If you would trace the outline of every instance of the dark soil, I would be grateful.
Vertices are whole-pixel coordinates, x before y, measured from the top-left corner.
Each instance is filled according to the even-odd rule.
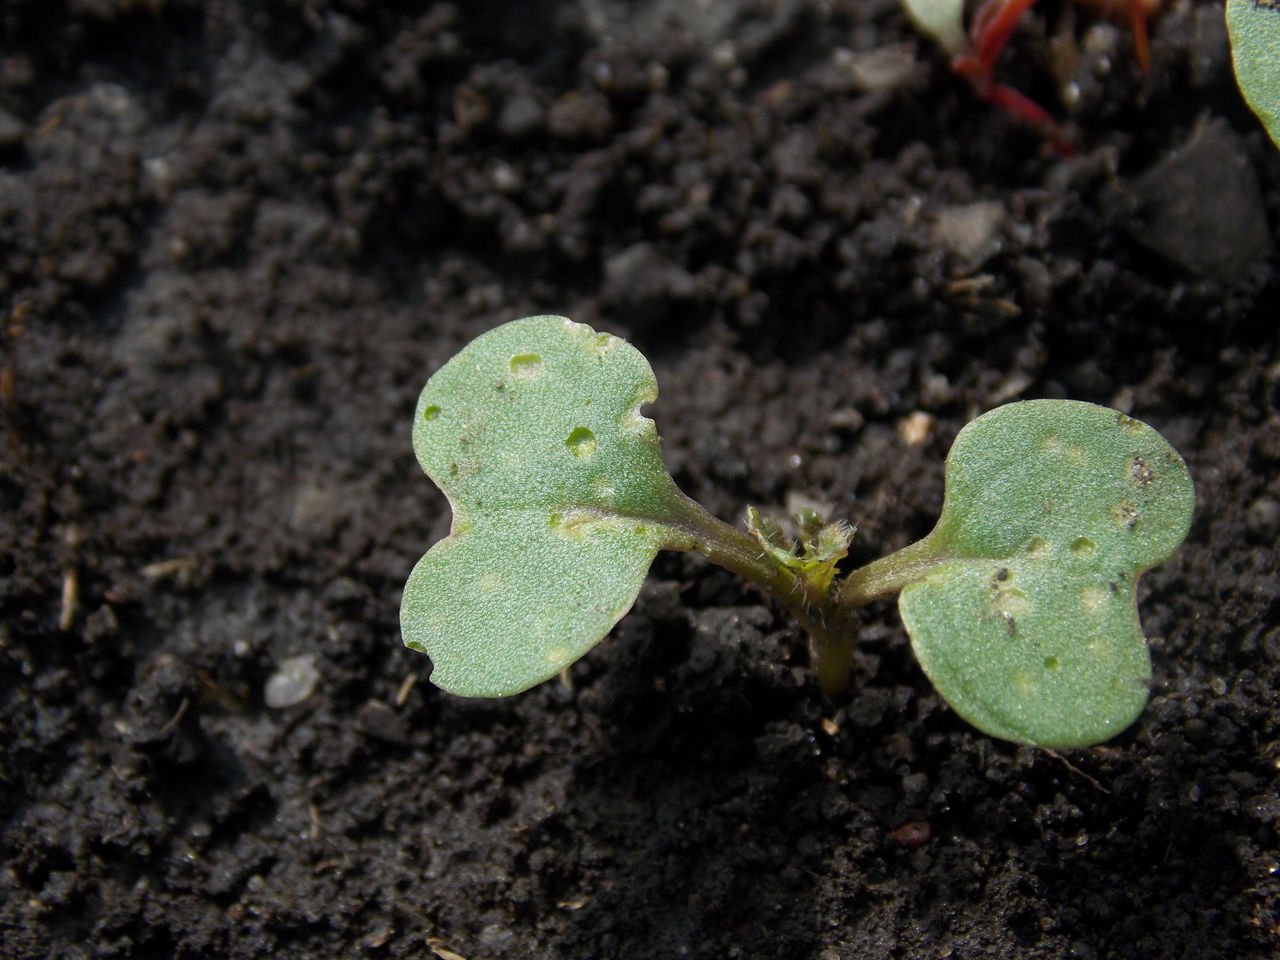
[[[1003,77],[1063,116],[1077,151],[1070,158],[972,94],[890,0],[597,0],[410,4],[354,0],[7,0],[0,12],[0,378],[4,439],[0,476],[0,954],[7,958],[1022,958],[1266,958],[1280,951],[1280,285],[1280,156],[1235,91],[1219,4],[1179,0],[1154,25],[1152,76],[1139,74],[1125,32],[1075,4],[1044,2],[1027,18],[1002,64]],[[1200,501],[1188,544],[1140,589],[1157,686],[1139,722],[1108,745],[1061,755],[991,740],[956,718],[922,676],[891,605],[867,611],[851,689],[825,700],[808,674],[802,630],[729,575],[685,555],[661,554],[633,612],[570,675],[505,701],[460,701],[426,683],[430,663],[399,643],[398,596],[411,564],[449,527],[448,505],[418,468],[408,442],[413,401],[429,374],[464,343],[502,320],[553,311],[627,336],[652,359],[664,394],[653,409],[676,480],[722,517],[814,499],[860,525],[851,562],[864,562],[927,532],[940,507],[942,459],[957,429],[984,409],[1015,398],[1072,397],[1114,405],[1156,426],[1190,461]],[[316,691],[298,706],[271,709],[263,691],[281,662],[303,655],[319,670]]]

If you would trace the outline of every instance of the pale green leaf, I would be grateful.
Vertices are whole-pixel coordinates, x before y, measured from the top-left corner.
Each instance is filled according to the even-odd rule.
[[[953,56],[965,49],[968,43],[963,28],[963,0],[902,0],[902,4],[908,15],[919,30],[932,38],[944,51]]]
[[[1084,746],[1109,738],[1128,726],[1148,701],[1151,665],[1136,606],[1137,575],[1167,558],[1186,537],[1194,504],[1194,491],[1184,461],[1153,428],[1107,408],[1073,401],[1038,400],[1001,406],[971,423],[960,432],[947,459],[944,509],[926,549],[945,560],[901,593],[900,610],[922,666],[949,705],[975,726],[1000,738],[1057,747]]]
[[[418,401],[413,432],[414,447],[422,467],[447,495],[453,509],[452,533],[421,558],[407,581],[400,612],[404,643],[433,658],[432,681],[447,691],[468,696],[496,696],[517,693],[556,674],[596,644],[631,606],[657,550],[688,545],[678,526],[694,509],[674,485],[663,466],[654,425],[639,409],[657,397],[657,382],[644,356],[624,341],[561,317],[538,316],[507,323],[477,338],[430,378]]]
[[[1262,122],[1276,145],[1280,148],[1280,0],[1226,0],[1226,20],[1232,51],[1234,69],[1238,85],[1246,101]]]

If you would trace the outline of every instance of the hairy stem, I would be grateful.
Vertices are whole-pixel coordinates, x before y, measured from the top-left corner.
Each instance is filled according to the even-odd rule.
[[[757,585],[776,601],[795,615],[806,627],[813,670],[824,693],[836,693],[846,685],[852,658],[852,640],[854,632],[854,607],[844,607],[839,604],[834,590],[830,586],[822,587],[771,560],[753,536],[715,517],[687,496],[679,520],[668,524],[691,541],[682,547],[696,551],[708,559]]]
[[[793,573],[781,567],[767,556],[756,539],[746,532],[717,518],[695,501],[686,497],[679,521],[667,523],[675,530],[689,537],[692,542],[686,547],[757,585],[778,602],[803,620],[808,620],[813,605],[826,603],[828,598],[820,594]]]
[[[808,633],[812,667],[824,693],[832,694],[846,687],[852,660],[852,642],[856,631],[857,611],[873,601],[892,598],[906,586],[921,579],[930,569],[949,559],[928,537],[860,568],[825,588],[770,559],[754,536],[715,517],[695,501],[679,493],[680,501],[664,523],[674,533],[671,549],[692,550],[753,583],[801,620]]]

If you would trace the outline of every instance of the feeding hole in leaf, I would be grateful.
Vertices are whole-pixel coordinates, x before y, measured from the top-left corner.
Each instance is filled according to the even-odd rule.
[[[1051,671],[1059,669],[1059,659],[1055,656],[1050,656],[1045,659],[1044,664],[1045,668]]]
[[[1096,551],[1096,543],[1092,540],[1086,537],[1080,537],[1072,542],[1069,548],[1071,552],[1077,556],[1084,557],[1092,557]]]
[[[1135,454],[1132,460],[1130,474],[1133,480],[1141,487],[1145,487],[1151,482],[1155,474],[1140,455]]]
[[[1117,411],[1116,415],[1117,423],[1123,431],[1129,434],[1135,434],[1140,433],[1144,426],[1141,421],[1137,420]]]
[[[597,445],[596,439],[592,431],[585,427],[577,427],[569,435],[565,441],[566,446],[574,456],[583,459],[590,457],[595,450]]]
[[[603,360],[610,349],[612,349],[616,342],[621,342],[615,337],[606,333],[598,333],[584,341],[584,346],[599,360]]]
[[[995,607],[1002,615],[1013,615],[1025,611],[1029,606],[1029,600],[1024,592],[1015,588],[1007,588],[999,591],[995,599]]]
[[[1100,613],[1104,608],[1108,599],[1107,592],[1098,587],[1088,587],[1083,590],[1081,597],[1083,605],[1087,612],[1092,613]]]
[[[1132,504],[1127,501],[1124,501],[1112,507],[1110,512],[1117,525],[1133,530],[1137,523],[1138,515],[1138,511]]]
[[[513,375],[519,379],[529,379],[537,376],[543,372],[543,361],[541,356],[535,353],[513,355],[510,360],[510,368]]]
[[[441,414],[441,407],[437,405],[433,404],[425,407],[423,411],[423,419],[428,422],[436,419]]]

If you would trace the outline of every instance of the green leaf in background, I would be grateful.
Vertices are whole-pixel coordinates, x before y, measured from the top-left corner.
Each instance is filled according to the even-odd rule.
[[[625,341],[557,316],[537,316],[507,323],[475,339],[429,379],[418,400],[412,440],[421,465],[447,496],[453,509],[452,533],[421,558],[407,581],[400,611],[405,644],[432,657],[433,684],[465,696],[495,696],[518,693],[558,673],[597,643],[630,608],[658,549],[689,546],[674,527],[692,508],[665,471],[653,422],[640,414],[640,406],[657,398],[657,382],[646,359]]]
[[[1233,55],[1233,62],[1237,83],[1246,101],[1262,122],[1274,143],[1280,148],[1280,0],[1227,0],[1225,16]]]
[[[966,48],[968,42],[963,27],[963,0],[902,0],[902,4],[911,20],[921,32],[934,39],[944,51],[953,56]]]
[[[1151,667],[1136,607],[1137,575],[1169,557],[1188,533],[1195,493],[1183,459],[1155,430],[1114,410],[1076,401],[1036,400],[999,407],[964,427],[947,457],[945,507],[926,543],[929,552],[945,560],[900,594],[900,610],[921,665],[946,701],[964,718],[992,736],[1053,747],[1084,746],[1105,740],[1131,724],[1148,700]]]

